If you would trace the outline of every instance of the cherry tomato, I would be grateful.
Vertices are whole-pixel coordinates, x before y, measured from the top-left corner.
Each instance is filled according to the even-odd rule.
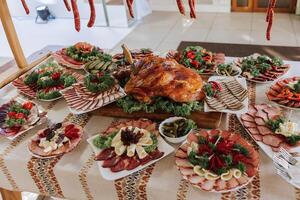
[[[16,119],[22,119],[26,116],[22,113],[17,113],[16,115]]]
[[[16,116],[16,112],[8,112],[7,114],[9,118],[15,118]]]
[[[194,60],[190,63],[196,68],[199,66],[199,62],[196,60]]]
[[[58,72],[56,72],[51,75],[53,76],[51,76],[53,80],[57,80],[60,79],[61,74]]]
[[[30,102],[27,102],[23,104],[23,108],[27,110],[31,110],[31,109],[33,106],[34,105]]]

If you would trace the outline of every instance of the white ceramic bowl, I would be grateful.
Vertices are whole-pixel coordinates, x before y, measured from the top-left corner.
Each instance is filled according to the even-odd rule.
[[[235,65],[234,64],[233,69],[236,70],[238,72],[237,75],[236,75],[232,77],[236,77],[240,75],[241,75],[242,71],[241,68]],[[218,68],[216,68],[216,73],[220,76],[224,76],[226,75],[222,75],[221,72],[220,74]]]
[[[163,138],[164,137],[168,142],[173,143],[181,143],[186,140],[187,137],[192,130],[192,129],[185,135],[180,137],[174,138],[166,136],[163,132],[163,126],[166,122],[167,123],[173,122],[179,119],[183,119],[187,120],[186,118],[182,117],[172,117],[168,118],[161,122],[159,126],[159,131]]]

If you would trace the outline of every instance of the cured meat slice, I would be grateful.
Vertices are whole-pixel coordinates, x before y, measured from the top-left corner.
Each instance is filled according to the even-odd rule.
[[[264,104],[257,104],[253,106],[255,107],[257,111],[265,109],[269,107],[268,105]]]
[[[236,180],[238,181],[240,185],[246,184],[249,180],[249,178],[247,176],[243,175],[241,177]]]
[[[126,168],[129,164],[129,162],[130,158],[126,156],[127,157],[123,156],[125,157],[121,157],[121,159],[116,163],[118,164],[116,164],[110,168],[112,172],[119,172],[125,170]]]
[[[255,135],[260,134],[258,129],[256,127],[254,128],[247,128],[248,131],[253,135]]]
[[[164,154],[164,152],[160,152],[159,150],[156,150],[151,152],[150,151],[149,155],[151,158],[151,160],[155,160],[161,158]]]
[[[207,138],[209,134],[208,131],[207,131],[203,129],[201,129],[198,133],[198,135],[203,137]]]
[[[256,123],[252,122],[250,122],[244,121],[243,124],[246,128],[256,128],[257,127]]]
[[[140,163],[141,165],[145,165],[146,164],[152,160],[151,156],[147,155],[145,158],[141,159],[140,158]]]
[[[202,189],[207,191],[211,191],[215,185],[216,181],[217,180],[210,180],[206,179],[201,185],[201,187]]]
[[[236,187],[239,186],[239,183],[236,178],[232,177],[228,182],[227,180],[227,189],[231,189]]]
[[[180,167],[188,168],[192,168],[194,166],[186,159],[177,158],[176,156],[175,161],[177,166]]]
[[[216,135],[220,135],[218,134],[222,131],[216,129],[212,129],[209,133],[209,136],[212,137]]]
[[[201,177],[197,175],[195,176],[191,176],[187,179],[189,180],[191,184],[195,184],[195,185],[199,184],[205,180],[205,178],[203,177]]]
[[[262,141],[263,136],[259,134],[260,135],[252,135],[253,138],[257,141]]]
[[[190,176],[201,177],[196,174],[195,173],[193,170],[193,168],[182,168],[180,171],[182,175],[188,177]]]
[[[179,149],[182,150],[182,151],[187,153],[188,145],[189,147],[188,143],[184,143],[186,144],[181,145]]]
[[[112,157],[112,158],[104,160],[102,166],[104,168],[110,168],[117,164],[121,158],[122,157]]]
[[[175,156],[179,158],[187,158],[187,156],[188,156],[186,151],[183,151],[180,147],[177,151]]]
[[[223,130],[222,132],[221,130],[220,136],[224,137],[222,138],[225,139],[229,138],[229,137],[231,134],[231,132]]]
[[[268,119],[273,119],[281,115],[282,113],[280,108],[276,107],[270,107],[263,109],[263,112],[267,113]]]
[[[255,175],[257,171],[253,166],[249,164],[245,164],[246,168],[246,174],[249,176],[247,177],[251,177]]]
[[[192,132],[192,133],[189,134],[187,138],[187,141],[190,143],[194,142],[198,143],[198,139],[199,140],[197,135]]]
[[[279,146],[282,141],[282,139],[277,136],[273,134],[274,135],[264,135],[263,138],[262,142],[270,146],[275,147],[279,147]]]
[[[259,110],[256,114],[256,117],[258,117],[262,119],[263,119],[264,122],[267,122],[269,119],[266,111],[265,113],[263,110]]]
[[[214,187],[216,191],[221,191],[227,189],[227,182],[221,179],[218,179],[216,182],[215,187]]]
[[[274,133],[273,134],[272,130],[265,126],[257,126],[257,128],[260,134],[264,136],[265,135],[273,135]]]
[[[98,154],[95,158],[96,161],[111,159],[111,158],[116,156],[116,154],[114,150],[114,148],[108,148],[106,149],[105,149]]]
[[[264,126],[265,124],[265,123],[264,119],[260,118],[261,117],[256,117],[255,119],[255,123],[258,125]]]
[[[127,167],[125,168],[128,170],[132,170],[139,166],[140,164],[140,160],[135,156],[131,158]]]
[[[255,116],[257,112],[257,109],[253,106],[255,105],[249,105],[248,112],[248,114],[252,116],[252,117],[256,117]]]
[[[244,121],[251,122],[255,122],[254,118],[253,117],[253,116],[248,113],[243,114],[241,115],[241,119]]]

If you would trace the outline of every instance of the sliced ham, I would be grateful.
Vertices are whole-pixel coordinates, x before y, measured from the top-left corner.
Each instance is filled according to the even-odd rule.
[[[253,138],[257,141],[262,141],[263,136],[259,134],[260,135],[252,135]]]
[[[244,121],[243,124],[246,128],[256,128],[257,126],[255,122],[250,122]]]
[[[264,135],[263,137],[263,141],[262,139],[263,143],[264,143],[270,146],[275,147],[279,147],[279,146],[282,141],[282,139],[277,136],[273,134],[274,135],[269,134],[271,135]]]
[[[248,113],[244,114],[243,115],[242,113],[241,118],[243,121],[251,122],[255,122],[254,118],[252,117],[254,116],[252,116]]]
[[[266,122],[264,121],[265,120],[259,117],[256,117],[255,119],[255,123],[258,125],[264,126]]]
[[[175,161],[177,166],[181,168],[181,167],[188,168],[192,168],[193,166],[187,159],[177,158],[176,156]]]
[[[198,143],[199,140],[197,135],[196,134],[192,132],[192,133],[189,134],[187,138],[187,141],[190,143],[194,142]]]
[[[274,134],[272,130],[265,126],[257,126],[257,128],[260,134],[264,136],[265,135],[273,135]]]
[[[259,110],[256,114],[256,119],[257,117],[263,119],[265,123],[266,122],[269,120],[267,113],[262,110]]]
[[[249,132],[253,135],[255,135],[260,134],[259,129],[258,131],[257,127],[253,128],[247,128],[248,132]]]
[[[177,151],[175,156],[179,158],[187,158],[187,156],[188,156],[186,151],[183,151],[183,150],[179,148]]]
[[[214,189],[217,191],[220,191],[228,189],[227,188],[227,181],[221,180],[223,179],[218,179],[216,182]]]
[[[204,183],[203,181],[200,187],[204,190],[206,191],[210,191],[214,188],[216,181],[217,180],[211,180],[205,179]]]
[[[204,177],[201,177],[197,175],[193,176],[188,177],[188,181],[189,180],[191,184],[193,184],[197,185],[203,182],[205,179]]]
[[[238,185],[239,187],[239,183],[236,178],[232,177],[231,179],[227,181],[227,189],[232,189],[237,187]]]
[[[253,106],[255,105],[249,105],[248,112],[248,114],[252,116],[253,117],[255,117],[256,112],[257,114],[257,109]]]
[[[182,175],[187,177],[192,176],[194,176],[201,177],[196,174],[195,173],[193,169],[194,168],[182,168],[180,171]]]
[[[249,177],[247,177],[247,176],[243,174],[239,179],[236,180],[238,181],[240,185],[244,185],[245,184],[249,181]]]

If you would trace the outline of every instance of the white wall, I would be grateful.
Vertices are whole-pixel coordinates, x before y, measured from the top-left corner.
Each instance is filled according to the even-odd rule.
[[[196,0],[197,5],[196,6],[196,10],[200,12],[230,12],[231,8],[231,0]],[[176,2],[176,0],[149,0],[150,3],[153,10],[162,10],[173,11],[177,11],[178,9]],[[188,0],[183,0],[186,9],[189,9],[188,4]]]

